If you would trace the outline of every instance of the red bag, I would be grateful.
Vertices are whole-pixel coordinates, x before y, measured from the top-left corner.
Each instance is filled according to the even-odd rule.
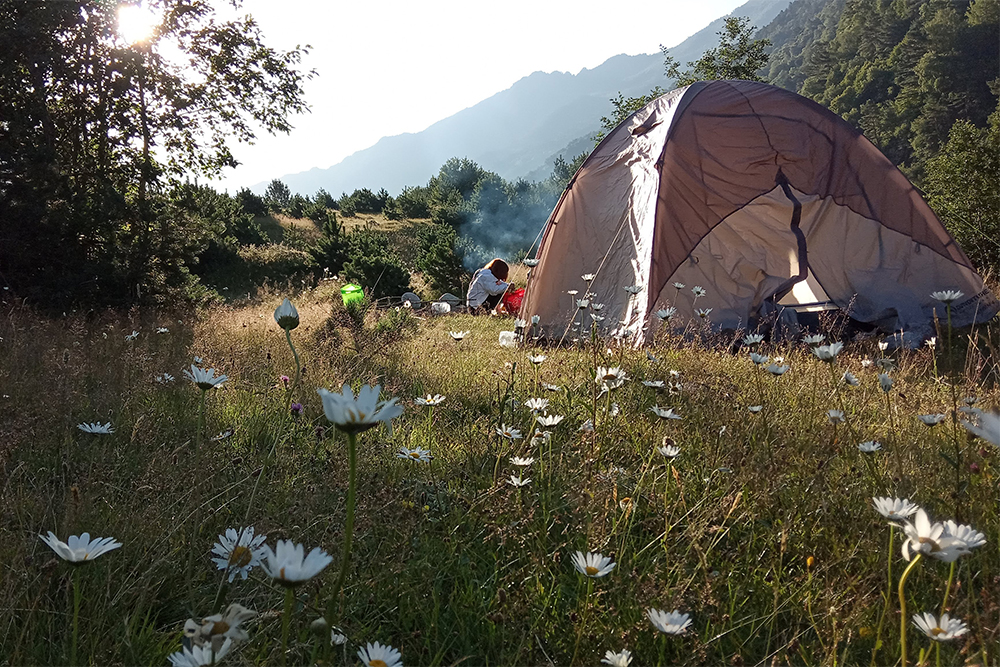
[[[508,313],[513,315],[517,315],[521,306],[524,297],[525,289],[521,288],[522,289],[508,290],[503,296],[502,301]]]

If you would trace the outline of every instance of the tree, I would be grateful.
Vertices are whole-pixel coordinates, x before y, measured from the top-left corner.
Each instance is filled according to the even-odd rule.
[[[410,275],[393,249],[387,234],[378,231],[359,229],[348,235],[348,259],[343,266],[344,278],[365,288],[373,299],[377,299],[389,296],[399,296],[410,289]]]
[[[117,33],[117,4],[96,0],[42,3],[0,0],[0,117],[0,263],[17,291],[48,301],[59,293],[71,299],[85,294],[99,300],[132,300],[152,292],[157,253],[171,254],[165,245],[177,238],[169,230],[170,209],[157,200],[167,196],[169,186],[190,174],[213,176],[234,163],[230,143],[252,141],[261,127],[268,132],[289,131],[288,116],[306,110],[301,83],[310,75],[297,69],[306,48],[280,52],[267,47],[253,17],[220,21],[208,0],[161,0],[154,3],[158,22],[149,38],[129,44]],[[160,44],[167,43],[183,57],[166,58]],[[185,265],[172,264],[170,269],[184,275]],[[114,285],[114,289],[97,289],[98,283]]]
[[[990,117],[988,128],[979,128],[965,120],[959,120],[951,128],[947,142],[941,151],[928,162],[925,189],[929,203],[975,264],[981,268],[1000,272],[1000,192],[996,186],[1000,181],[1000,105]]]
[[[288,207],[292,199],[292,194],[288,186],[279,179],[274,179],[269,184],[265,192],[264,197],[271,210],[276,211],[283,211]]]
[[[748,17],[731,17],[726,17],[724,28],[719,32],[720,42],[718,47],[708,50],[696,61],[688,63],[689,70],[683,73],[679,72],[679,64],[669,54],[669,50],[661,45],[666,75],[676,80],[677,87],[685,86],[700,80],[734,80],[765,81],[759,73],[768,66],[770,56],[767,51],[772,42],[768,39],[754,39],[753,36],[757,30]]]

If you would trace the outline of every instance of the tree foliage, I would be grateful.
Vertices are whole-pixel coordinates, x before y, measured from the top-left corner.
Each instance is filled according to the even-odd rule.
[[[169,202],[172,185],[188,174],[215,175],[235,162],[229,149],[233,141],[252,141],[260,127],[269,132],[288,131],[290,115],[305,110],[301,86],[308,75],[298,68],[305,49],[280,52],[267,47],[252,17],[221,21],[206,0],[161,0],[152,4],[160,20],[150,40],[128,45],[116,32],[116,4],[95,0],[43,3],[0,0],[0,151],[0,261],[7,281],[20,293],[45,302],[83,298],[118,304],[163,293],[188,279],[187,260],[176,211],[178,204]],[[170,41],[184,56],[182,63],[168,59],[160,45]],[[193,225],[198,219],[180,217]]]
[[[752,25],[748,17],[726,17],[723,29],[718,34],[720,39],[719,46],[708,50],[696,61],[688,63],[689,70],[682,73],[676,60],[671,57],[667,48],[661,45],[661,51],[664,57],[665,72],[668,78],[675,79],[677,88],[702,80],[733,80],[766,81],[760,74],[768,65],[770,57],[768,51],[772,41],[766,38],[755,38],[756,26]]]

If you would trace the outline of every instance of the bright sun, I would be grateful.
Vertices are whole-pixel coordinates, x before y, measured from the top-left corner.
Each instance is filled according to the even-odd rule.
[[[118,31],[120,36],[130,44],[139,43],[149,38],[158,22],[157,17],[148,10],[140,5],[123,5],[118,8]]]

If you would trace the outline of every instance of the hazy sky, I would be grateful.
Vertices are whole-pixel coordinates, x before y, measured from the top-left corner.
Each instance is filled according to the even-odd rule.
[[[615,54],[657,53],[660,44],[673,46],[717,18],[740,6],[745,0],[669,0],[631,5],[585,0],[510,0],[488,3],[471,0],[332,2],[325,0],[244,0],[242,13],[254,15],[269,45],[282,50],[306,43],[313,47],[304,64],[319,74],[304,86],[311,113],[291,118],[295,128],[290,135],[271,136],[264,133],[253,146],[237,145],[233,151],[242,166],[228,171],[218,185],[232,192],[239,188],[315,167],[326,168],[386,136],[419,131],[510,86],[535,71],[577,71],[595,67]]]

